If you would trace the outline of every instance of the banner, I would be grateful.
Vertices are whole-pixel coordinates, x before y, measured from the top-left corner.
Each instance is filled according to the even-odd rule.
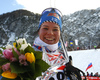
[[[70,41],[70,46],[73,46],[73,41]]]
[[[100,77],[95,77],[87,76],[87,78],[86,76],[87,80],[100,80]],[[82,76],[82,80],[86,78]]]
[[[75,45],[78,45],[78,41],[79,40],[75,39]]]

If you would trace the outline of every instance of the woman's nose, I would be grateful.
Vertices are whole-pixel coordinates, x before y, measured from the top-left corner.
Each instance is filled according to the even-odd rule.
[[[53,33],[52,29],[51,31],[50,29],[47,33],[52,35]]]

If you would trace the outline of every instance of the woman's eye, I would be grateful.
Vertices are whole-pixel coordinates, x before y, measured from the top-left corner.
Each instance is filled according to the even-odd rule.
[[[44,30],[48,30],[48,28],[43,28]]]
[[[53,29],[53,31],[58,31],[58,29]]]

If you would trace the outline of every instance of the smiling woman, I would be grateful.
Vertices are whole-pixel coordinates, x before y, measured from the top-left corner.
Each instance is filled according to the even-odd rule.
[[[59,53],[58,50],[58,45],[60,38],[61,30],[62,26],[62,22],[61,17],[62,16],[60,11],[58,9],[54,8],[48,8],[46,9],[42,12],[42,13],[39,24],[39,28],[38,33],[39,36],[34,40],[34,44],[33,47],[35,50],[42,51],[43,53],[42,59],[52,67],[53,65],[57,65],[55,70],[57,70],[58,67],[58,73],[59,74],[57,74],[55,72],[50,69],[49,76],[45,76],[46,72],[45,74],[45,71],[43,76],[45,77],[41,77],[41,80],[47,80],[45,79],[49,80],[56,79],[54,80],[59,80],[61,78],[62,80],[64,79],[63,75],[64,77],[64,73],[62,68],[59,68],[61,65],[59,64],[63,64],[65,60],[63,54]],[[61,76],[60,78],[57,78],[57,76],[58,75],[60,75],[59,72],[61,73]],[[55,73],[52,77],[50,76],[53,72]],[[63,69],[65,67],[64,65]]]
[[[39,36],[41,40],[48,44],[54,44],[58,42],[60,38],[60,29],[58,25],[54,23],[50,22],[44,22],[41,26],[40,30],[39,31]]]
[[[61,30],[62,26],[62,18],[61,20],[62,14],[58,9],[54,8],[48,8],[43,11],[41,16],[40,19],[38,30],[38,36],[34,41],[33,48],[37,51],[42,51],[42,59],[51,66],[46,70],[48,71],[43,72],[42,76],[38,77],[37,80],[39,79],[44,80],[64,80],[70,78],[69,80],[81,80],[81,77],[80,72],[82,72],[82,71],[76,68],[70,64],[66,49],[64,45],[64,41],[61,34],[62,28]],[[60,42],[61,42],[63,49],[62,53],[59,49],[59,46],[58,46]]]

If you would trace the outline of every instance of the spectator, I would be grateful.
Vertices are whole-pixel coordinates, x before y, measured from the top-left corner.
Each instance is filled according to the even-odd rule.
[[[98,77],[98,72],[97,72],[93,75],[96,77]]]
[[[77,50],[80,50],[80,47],[77,47]]]
[[[93,76],[93,72],[91,72],[90,76]]]
[[[72,56],[69,56],[69,61],[72,66]]]
[[[95,51],[97,47],[98,46],[94,46]]]
[[[88,71],[86,76],[90,76],[89,75]]]

